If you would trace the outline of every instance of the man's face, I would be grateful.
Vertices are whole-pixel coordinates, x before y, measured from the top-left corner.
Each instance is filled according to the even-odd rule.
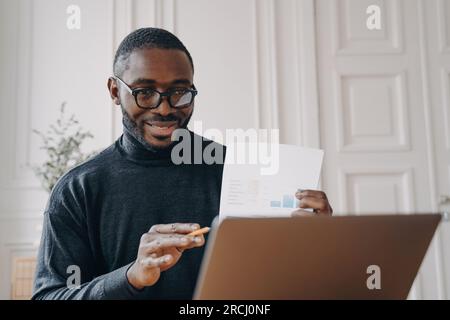
[[[132,89],[143,88],[150,88],[163,92],[176,88],[184,88],[191,89],[193,84],[193,71],[187,55],[182,50],[166,49],[140,49],[132,52],[126,63],[127,67],[120,78]],[[172,143],[171,138],[172,132],[178,128],[185,128],[192,114],[194,102],[191,106],[181,109],[175,109],[170,106],[166,97],[156,109],[143,109],[138,107],[132,94],[120,82],[110,79],[108,85],[111,96],[116,104],[121,105],[125,120],[130,123],[139,139],[144,141],[153,148],[162,149],[166,148]]]

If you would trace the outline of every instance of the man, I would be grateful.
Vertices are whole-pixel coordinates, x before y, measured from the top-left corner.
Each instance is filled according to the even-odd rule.
[[[179,39],[165,30],[154,28],[143,28],[130,33],[119,46],[114,61],[114,76],[108,80],[108,87],[114,103],[122,108],[124,133],[114,144],[93,158],[71,170],[60,179],[52,191],[44,216],[44,227],[39,253],[33,299],[184,299],[192,297],[202,257],[205,240],[203,236],[190,237],[185,235],[203,226],[209,226],[218,213],[223,164],[187,164],[175,165],[171,160],[171,151],[174,146],[171,137],[174,130],[186,128],[193,112],[196,89],[193,82],[194,67],[191,56]],[[319,191],[306,191],[297,194],[301,208],[311,208],[318,214],[331,214],[332,210],[324,193]],[[200,139],[204,148],[212,142],[191,133],[192,139]],[[79,287],[76,282],[76,274],[80,276]]]

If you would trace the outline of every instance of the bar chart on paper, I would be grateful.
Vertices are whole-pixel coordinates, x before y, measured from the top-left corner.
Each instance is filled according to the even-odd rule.
[[[221,219],[228,217],[266,217],[274,216],[278,217],[289,216],[298,207],[299,203],[295,196],[297,189],[317,189],[323,157],[323,150],[304,148],[294,146],[280,145],[279,154],[279,167],[277,173],[270,175],[261,175],[261,165],[255,164],[228,164],[226,158],[222,182],[221,202],[220,215]]]
[[[282,196],[282,200],[274,200],[270,201],[270,207],[273,208],[294,208],[298,207],[299,201],[300,200],[296,199],[294,195],[293,195],[286,194]]]

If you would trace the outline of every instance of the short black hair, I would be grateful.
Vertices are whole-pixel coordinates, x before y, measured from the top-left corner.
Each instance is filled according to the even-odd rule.
[[[115,55],[113,67],[114,76],[121,76],[125,70],[125,63],[133,51],[139,49],[151,48],[164,49],[175,49],[183,51],[187,54],[193,70],[194,70],[193,60],[189,52],[184,45],[175,35],[168,31],[163,29],[150,27],[141,28],[134,31],[129,34],[123,39],[118,48]]]

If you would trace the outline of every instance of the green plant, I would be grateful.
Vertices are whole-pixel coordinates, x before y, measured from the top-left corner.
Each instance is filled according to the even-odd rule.
[[[84,131],[73,114],[69,117],[66,117],[65,112],[66,102],[62,102],[60,109],[60,114],[55,124],[50,125],[45,134],[37,130],[32,131],[42,139],[43,145],[40,149],[46,150],[47,159],[41,166],[33,166],[32,169],[40,181],[42,186],[46,191],[51,192],[58,179],[71,168],[79,164],[92,156],[95,152],[88,154],[84,154],[80,148],[81,144],[88,138],[93,138],[93,135],[88,131]]]

